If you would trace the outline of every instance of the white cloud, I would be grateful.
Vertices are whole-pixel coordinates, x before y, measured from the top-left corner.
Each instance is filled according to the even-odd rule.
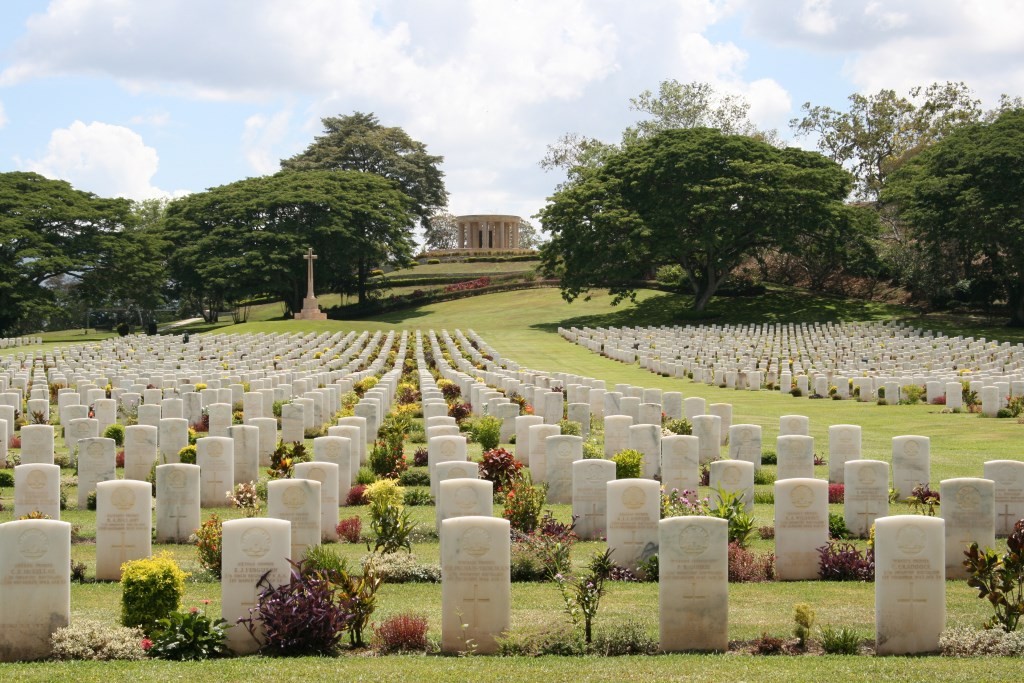
[[[831,12],[832,0],[804,0],[796,16],[798,25],[805,31],[814,35],[826,36],[831,34],[836,30],[837,24],[836,18]]]
[[[2,128],[8,123],[8,119],[6,115],[2,101],[0,101],[0,128]]]
[[[161,110],[159,111],[153,111],[133,116],[128,121],[133,125],[145,125],[157,128],[161,128],[167,126],[171,121],[171,116],[169,112]]]
[[[255,114],[246,119],[242,136],[242,148],[246,159],[252,168],[258,173],[262,175],[270,174],[280,170],[280,156],[275,153],[275,148],[281,144],[288,132],[291,113],[288,109],[268,117],[262,114]]]
[[[171,193],[151,185],[151,180],[157,171],[159,160],[155,149],[145,145],[141,137],[129,128],[98,122],[87,124],[76,120],[68,128],[58,129],[52,132],[45,156],[40,159],[27,162],[27,169],[49,177],[67,180],[78,189],[89,191],[104,197],[124,197],[137,200],[178,195],[183,192]]]

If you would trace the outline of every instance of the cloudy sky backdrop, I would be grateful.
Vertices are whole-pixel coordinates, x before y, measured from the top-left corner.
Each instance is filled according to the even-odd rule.
[[[149,197],[178,195],[278,170],[278,161],[304,149],[321,130],[320,117],[373,111],[385,125],[398,125],[443,157],[452,213],[535,214],[561,177],[538,169],[546,146],[568,131],[616,142],[622,129],[638,119],[628,100],[668,79],[706,81],[749,100],[754,121],[792,138],[788,125],[805,101],[843,108],[849,94],[963,79],[990,108],[1002,93],[1024,96],[1024,0],[51,0],[13,0],[0,3],[0,171],[32,170],[104,196]]]

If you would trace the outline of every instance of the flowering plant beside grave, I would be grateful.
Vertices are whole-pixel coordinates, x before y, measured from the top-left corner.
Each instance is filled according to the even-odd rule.
[[[590,561],[587,572],[575,577],[568,577],[560,572],[552,577],[558,586],[564,602],[565,610],[575,625],[583,624],[585,641],[588,645],[593,642],[592,625],[597,614],[601,599],[605,593],[605,583],[612,570],[611,549],[607,549],[602,555],[595,555]]]
[[[963,563],[969,573],[968,586],[978,589],[980,598],[987,598],[995,613],[984,625],[986,629],[1000,628],[1007,632],[1015,631],[1024,611],[1024,520],[1018,520],[1007,540],[1006,550],[1001,557],[996,550],[989,548],[981,550],[976,542],[964,551],[965,559]]]
[[[242,510],[245,517],[249,518],[258,516],[261,508],[261,501],[257,491],[257,487],[256,482],[251,481],[237,484],[234,491],[226,491],[227,500],[236,508]]]
[[[529,534],[537,528],[546,497],[546,484],[534,485],[528,475],[519,478],[507,493],[502,516],[510,522],[511,528]]]
[[[205,611],[192,606],[188,611],[172,611],[168,616],[157,621],[157,625],[150,635],[150,646],[147,651],[151,657],[180,661],[196,661],[226,655],[228,651],[225,639],[226,620],[222,618],[214,620],[206,615]],[[204,600],[204,605],[209,604],[209,600]]]
[[[222,521],[215,513],[198,528],[193,536],[197,547],[199,562],[201,566],[209,571],[219,579],[221,575],[222,537]]]

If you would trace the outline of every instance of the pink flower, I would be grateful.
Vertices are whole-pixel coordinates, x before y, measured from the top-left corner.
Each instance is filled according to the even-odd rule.
[[[199,611],[197,607],[191,607],[189,611],[191,615],[192,614],[196,614]]]
[[[148,652],[153,646],[153,642],[147,638],[143,638],[140,643],[140,645],[143,650]]]

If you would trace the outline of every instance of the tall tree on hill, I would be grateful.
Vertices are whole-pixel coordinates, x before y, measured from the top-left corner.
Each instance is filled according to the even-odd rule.
[[[176,246],[170,261],[172,275],[183,296],[191,297],[211,322],[222,307],[264,295],[285,300],[287,313],[298,311],[306,291],[306,271],[301,255],[311,246],[319,257],[315,270],[317,291],[357,292],[364,301],[370,272],[378,263],[405,263],[413,250],[407,227],[412,219],[409,199],[390,181],[371,172],[313,170],[304,172],[280,172],[272,176],[250,178],[175,200],[168,209],[165,237]]]
[[[55,299],[53,290],[47,286],[50,280],[65,279],[73,286],[96,268],[124,227],[132,222],[129,200],[123,199],[107,199],[74,189],[68,182],[48,179],[35,173],[13,172],[0,174],[0,335],[11,335],[42,329],[47,318],[53,311]]]
[[[412,201],[412,211],[423,229],[427,229],[432,215],[447,204],[447,193],[444,183],[444,173],[439,169],[444,157],[429,154],[425,144],[411,138],[401,127],[383,127],[374,114],[356,112],[348,116],[322,118],[324,133],[316,138],[305,151],[281,162],[282,169],[289,171],[324,170],[348,170],[375,174],[393,181]]]
[[[942,286],[953,287],[960,283],[990,304],[1000,300],[1007,301],[1011,326],[1024,326],[1024,109],[1006,110],[991,123],[978,123],[962,127],[923,152],[892,175],[883,196],[908,226],[912,237],[925,251],[931,272],[939,278]]]
[[[457,248],[458,228],[455,216],[445,210],[439,210],[430,216],[424,229],[424,247],[428,250],[449,250]]]
[[[545,269],[560,274],[563,297],[570,301],[592,288],[607,288],[618,300],[634,294],[637,280],[660,264],[678,264],[684,273],[694,298],[693,309],[701,311],[732,270],[759,248],[784,245],[793,236],[819,231],[826,225],[841,234],[855,218],[843,201],[853,184],[850,174],[818,153],[791,148],[782,149],[747,136],[727,135],[709,128],[663,130],[632,144],[606,160],[602,167],[585,171],[557,192],[541,212],[543,227],[553,236],[541,251]]]

